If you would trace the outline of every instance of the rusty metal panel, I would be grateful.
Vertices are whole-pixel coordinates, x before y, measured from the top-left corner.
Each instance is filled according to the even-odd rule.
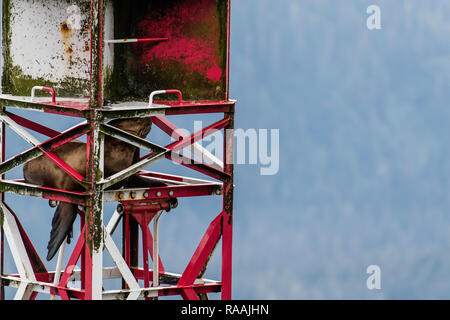
[[[69,0],[65,1],[49,0],[2,0],[2,93],[20,96],[30,95],[31,87],[36,86],[45,86],[54,88],[58,96],[89,96],[90,42],[90,0]],[[112,14],[110,2],[106,9]],[[112,25],[107,28],[112,29]]]
[[[183,100],[225,100],[227,96],[228,38],[228,13],[229,7],[228,0],[161,0],[147,1],[143,0],[123,1],[115,0],[114,5],[114,31],[116,39],[138,38],[167,38],[167,41],[151,42],[142,42],[122,44],[107,44],[114,47],[114,70],[110,71],[111,76],[106,80],[105,98],[114,100],[135,99],[148,99],[150,92],[163,89],[180,89],[183,93]],[[177,96],[166,96],[159,99],[175,99]]]
[[[162,89],[180,89],[185,100],[227,100],[228,76],[229,0],[134,0],[130,1],[106,0],[103,19],[103,52],[102,59],[105,99],[115,101],[148,99],[150,92]],[[20,96],[29,95],[32,86],[43,86],[55,88],[57,96],[88,97],[90,88],[91,40],[90,28],[91,0],[3,0],[2,5],[2,93]],[[147,41],[114,43],[108,42],[115,39],[125,39],[162,38],[167,40],[152,42]],[[170,95],[160,99],[172,99]],[[100,61],[91,61],[97,65]]]

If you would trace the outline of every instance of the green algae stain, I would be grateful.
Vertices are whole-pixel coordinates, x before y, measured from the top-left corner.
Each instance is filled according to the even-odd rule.
[[[3,209],[0,205],[0,227],[3,227],[4,223],[4,218],[5,218]]]
[[[2,89],[4,93],[20,96],[26,96],[30,95],[32,87],[37,86],[46,86],[55,89],[56,95],[62,97],[82,97],[86,96],[89,84],[89,80],[84,80],[68,77],[58,82],[49,81],[43,78],[34,78],[28,75],[24,75],[20,67],[15,66],[3,71],[4,79],[7,78],[9,82],[2,82]],[[48,96],[48,93],[36,92],[36,96]],[[4,75],[8,73],[8,77]]]

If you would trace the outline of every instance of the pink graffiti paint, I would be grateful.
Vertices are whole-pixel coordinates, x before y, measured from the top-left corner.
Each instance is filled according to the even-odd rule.
[[[217,0],[202,0],[200,1],[182,1],[174,7],[164,9],[164,17],[160,11],[159,13],[157,8],[153,8],[151,3],[148,7],[148,12],[138,24],[138,31],[141,36],[162,37],[166,37],[170,40],[155,45],[146,47],[139,51],[139,60],[144,63],[150,65],[160,65],[166,62],[174,61],[181,62],[187,73],[197,73],[213,82],[218,82],[222,77],[223,72],[221,68],[220,58],[219,41],[220,33],[217,16]]]
[[[213,80],[217,82],[220,81],[221,75],[222,77],[222,70],[217,66],[215,66],[207,70],[207,75],[208,79]]]

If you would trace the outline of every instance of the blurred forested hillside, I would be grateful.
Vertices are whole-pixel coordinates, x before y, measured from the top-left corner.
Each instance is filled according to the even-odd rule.
[[[258,169],[237,167],[235,293],[239,297],[274,298],[450,298],[450,277],[447,271],[450,266],[450,203],[449,198],[450,148],[448,144],[450,116],[448,101],[450,89],[450,2],[409,0],[387,1],[284,0],[275,2],[266,0],[241,0],[232,3],[232,97],[239,99],[237,126],[248,128],[280,128],[280,173],[273,177],[260,177]],[[380,265],[382,272],[382,290],[373,292],[366,289],[366,267],[373,264]],[[380,5],[382,29],[371,31],[366,28],[367,7],[373,4]]]

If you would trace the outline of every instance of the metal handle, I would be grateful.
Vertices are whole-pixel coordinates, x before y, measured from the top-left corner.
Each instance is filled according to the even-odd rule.
[[[52,93],[52,103],[55,103],[56,101],[56,97],[55,90],[53,88],[41,86],[35,86],[32,88],[31,95],[31,101],[34,102],[35,95],[35,91],[38,90],[47,91]]]
[[[167,38],[133,38],[131,39],[117,39],[105,40],[105,43],[112,44],[122,44],[131,43],[150,42],[158,42],[170,40]]]
[[[170,89],[172,90],[162,90],[154,91],[150,94],[149,101],[149,106],[151,107],[153,104],[153,100],[155,95],[166,94],[174,93],[178,94],[178,102],[181,103],[182,101],[182,94],[180,90],[174,90]]]

